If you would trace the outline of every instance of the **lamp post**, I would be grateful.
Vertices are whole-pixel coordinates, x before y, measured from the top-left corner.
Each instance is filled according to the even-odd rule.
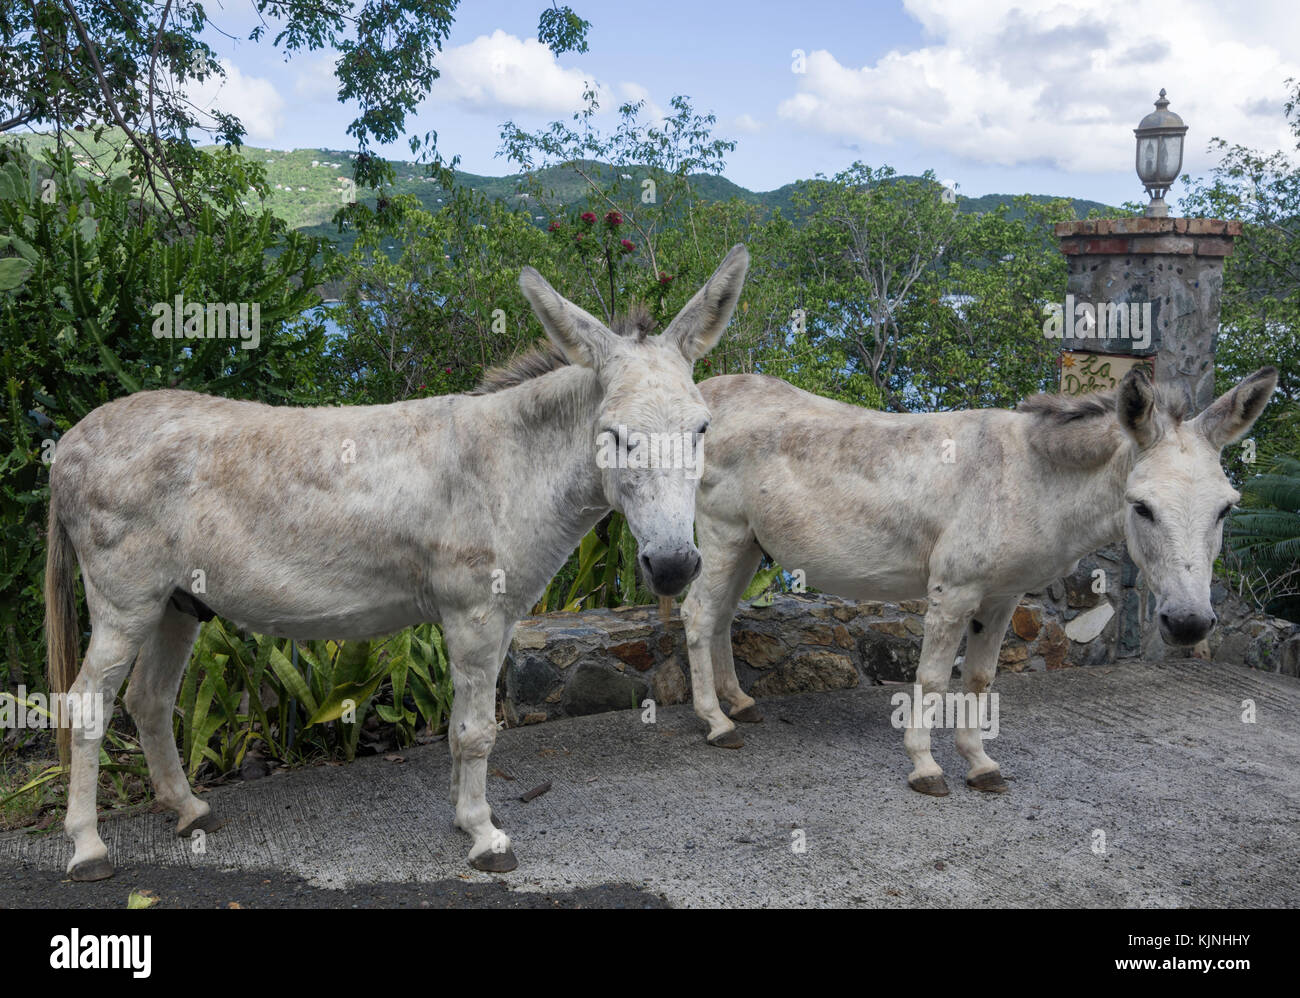
[[[1161,218],[1168,216],[1168,208],[1163,197],[1179,174],[1182,160],[1184,139],[1187,129],[1179,115],[1168,110],[1169,102],[1166,98],[1166,91],[1162,88],[1155,104],[1156,110],[1146,115],[1134,131],[1136,138],[1136,170],[1151,198],[1145,212],[1146,217]]]

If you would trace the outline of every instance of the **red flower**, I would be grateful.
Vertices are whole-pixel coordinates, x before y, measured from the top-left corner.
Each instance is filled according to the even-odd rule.
[[[584,233],[577,233],[575,237],[575,242],[578,243],[582,242],[584,238]]]
[[[611,211],[605,215],[605,223],[612,229],[622,224],[623,218],[621,214],[617,211]]]
[[[549,232],[554,232],[558,231],[561,227],[559,221],[552,221],[549,226],[548,229]]]
[[[450,374],[452,373],[452,368],[450,367],[446,367],[445,369],[445,373]]]
[[[620,244],[625,253],[631,253],[635,251],[635,244],[629,240],[623,239]]]
[[[658,275],[658,280],[661,285],[668,285],[674,279],[673,275],[669,275],[661,271]]]
[[[581,214],[580,218],[584,223],[591,224],[596,221],[596,217],[595,213],[589,211]]]

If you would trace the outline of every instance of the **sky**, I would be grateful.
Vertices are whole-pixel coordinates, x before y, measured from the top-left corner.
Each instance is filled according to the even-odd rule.
[[[657,0],[653,3],[567,0],[590,23],[588,53],[555,56],[535,39],[542,0],[467,0],[437,61],[442,77],[406,127],[408,136],[436,130],[443,155],[458,154],[464,171],[492,175],[514,172],[498,154],[500,125],[509,120],[531,130],[573,115],[589,82],[604,95],[601,119],[611,128],[619,102],[644,98],[652,115],[679,93],[689,96],[697,111],[716,114],[715,136],[737,141],[724,175],[750,190],[767,190],[820,173],[831,175],[857,160],[913,175],[929,169],[964,195],[1023,193],[1066,195],[1116,204],[1144,198],[1134,167],[1134,129],[1163,88],[1189,128],[1183,171],[1203,175],[1219,158],[1208,146],[1212,136],[1266,151],[1297,149],[1282,113],[1287,78],[1300,78],[1300,37],[1293,0],[1238,2],[1097,0],[909,0],[867,3]],[[249,144],[279,148],[354,148],[345,130],[356,109],[337,103],[332,55],[301,52],[288,61],[268,41],[244,41],[257,19],[248,0],[207,7],[214,23],[205,34],[229,74],[224,86],[194,95],[242,118]],[[413,158],[404,142],[379,150],[394,158]]]

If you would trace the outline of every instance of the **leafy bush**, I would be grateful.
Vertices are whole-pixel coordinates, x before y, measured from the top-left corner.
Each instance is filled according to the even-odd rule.
[[[5,345],[0,371],[6,417],[0,424],[0,619],[10,680],[41,687],[41,583],[49,464],[58,435],[102,403],[137,390],[172,387],[268,401],[321,401],[317,375],[324,358],[324,326],[298,322],[301,311],[319,301],[314,289],[323,276],[319,242],[288,232],[271,215],[220,214],[209,205],[180,228],[136,198],[126,177],[103,183],[79,172],[69,152],[48,155],[43,163],[0,145],[0,334]],[[172,303],[178,294],[187,302],[256,303],[260,308],[260,346],[242,350],[239,339],[161,339],[152,334],[155,304]],[[230,181],[226,165],[213,161],[212,180]]]
[[[1241,487],[1244,507],[1232,517],[1227,539],[1230,550],[1235,557],[1237,573],[1258,604],[1271,613],[1300,623],[1300,460],[1293,456],[1277,456],[1269,471],[1245,480]]]

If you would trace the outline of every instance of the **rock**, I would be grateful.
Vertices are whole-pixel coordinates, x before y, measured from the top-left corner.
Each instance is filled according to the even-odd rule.
[[[1062,580],[1068,605],[1072,607],[1088,608],[1096,606],[1106,598],[1104,594],[1093,591],[1094,580],[1093,573],[1099,566],[1096,561],[1086,558],[1080,561],[1078,568]],[[1107,576],[1106,581],[1107,590],[1111,587],[1114,581]]]
[[[531,712],[524,715],[521,721],[521,725],[527,725],[545,722],[548,718],[546,713],[542,712]]]
[[[834,639],[834,634],[830,626],[820,625],[805,628],[802,637],[802,643],[827,646],[831,645]]]
[[[906,600],[898,602],[898,607],[902,612],[922,615],[926,613],[929,607],[928,600]]]
[[[562,669],[570,665],[579,658],[581,652],[577,643],[572,641],[565,641],[554,645],[548,652],[547,656],[551,663]]]
[[[903,620],[904,629],[911,634],[922,638],[924,634],[924,624],[922,619],[917,617],[908,617]]]
[[[732,630],[733,658],[742,660],[755,669],[767,669],[777,664],[785,655],[785,648],[781,641],[772,635],[754,630]]]
[[[543,702],[559,681],[561,676],[545,659],[535,654],[516,655],[513,661],[507,670],[506,697],[518,704],[537,704]]]
[[[1029,650],[1025,645],[1011,644],[1002,646],[999,652],[999,663],[1008,665],[1023,664],[1029,659]],[[1014,669],[1011,671],[1020,671],[1020,669]]]
[[[607,650],[613,655],[622,661],[631,665],[639,671],[646,671],[654,666],[654,657],[645,641],[635,641],[612,646]]]
[[[1080,643],[1088,643],[1100,636],[1106,625],[1114,615],[1114,610],[1109,602],[1105,602],[1081,614],[1065,626],[1065,634],[1073,641]]]
[[[874,628],[859,639],[859,649],[864,673],[877,682],[886,681],[911,682],[915,680],[916,670],[919,663],[921,642],[905,632],[898,636]]]
[[[1135,589],[1127,588],[1123,590],[1121,619],[1117,622],[1120,632],[1117,655],[1124,657],[1131,657],[1141,654],[1140,594]]]
[[[574,670],[565,688],[562,703],[566,716],[579,716],[637,707],[645,697],[649,689],[648,684],[638,676],[619,673],[609,668],[592,663],[582,663]]]
[[[669,705],[687,702],[690,697],[690,687],[675,654],[660,665],[653,675],[651,681],[651,695],[658,705]]]
[[[242,779],[246,781],[252,781],[266,777],[271,772],[265,759],[251,752],[246,755],[239,772]]]
[[[906,638],[910,632],[904,620],[889,620],[872,621],[868,625],[869,630],[901,638]]]
[[[844,655],[825,651],[815,651],[800,654],[784,665],[764,675],[755,683],[752,693],[757,696],[763,696],[796,693],[820,690],[853,688],[859,684],[859,676],[851,659]]]
[[[1050,619],[1044,625],[1036,645],[1036,651],[1043,659],[1046,670],[1053,670],[1065,667],[1067,655],[1070,647],[1069,640],[1060,624]]]
[[[1028,641],[1037,637],[1041,629],[1042,618],[1040,609],[1022,604],[1017,606],[1012,616],[1011,623],[1013,632],[1022,639]]]
[[[860,612],[858,608],[850,605],[843,605],[834,609],[833,616],[840,621],[846,623],[852,620],[858,616]]]
[[[516,649],[533,650],[545,647],[547,642],[547,633],[539,627],[526,627],[521,623],[516,630],[512,642]]]

